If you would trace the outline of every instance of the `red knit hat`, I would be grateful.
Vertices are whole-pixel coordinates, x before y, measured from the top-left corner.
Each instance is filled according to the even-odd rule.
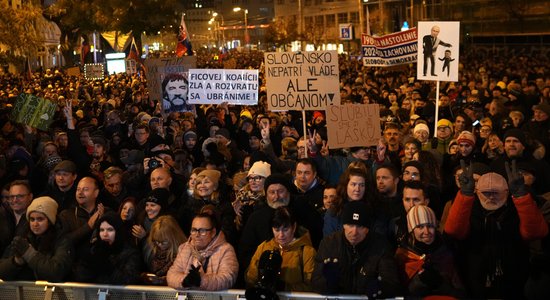
[[[457,139],[457,141],[459,145],[462,143],[467,143],[471,145],[472,147],[475,145],[476,139],[474,134],[473,134],[469,131],[462,131]]]

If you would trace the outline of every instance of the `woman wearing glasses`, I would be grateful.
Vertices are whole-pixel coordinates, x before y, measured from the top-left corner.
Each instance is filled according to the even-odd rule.
[[[196,289],[214,291],[227,289],[232,287],[236,280],[238,272],[238,264],[235,252],[233,248],[225,239],[225,235],[220,229],[220,225],[215,216],[210,209],[207,213],[203,210],[193,218],[191,227],[189,240],[179,247],[177,257],[167,273],[167,278],[168,286],[178,289]]]
[[[180,245],[188,240],[176,221],[172,216],[160,216],[153,224],[150,232],[147,238],[147,244],[144,250],[144,256],[146,264],[147,272],[142,274],[142,278],[145,284],[162,285],[166,285],[166,275],[169,269],[172,265],[176,257]]]
[[[236,198],[232,204],[236,214],[235,222],[239,231],[243,227],[254,208],[258,204],[265,204],[265,197],[264,186],[265,180],[271,173],[271,164],[261,161],[257,161],[252,166],[248,172],[247,179],[247,184],[237,192]]]

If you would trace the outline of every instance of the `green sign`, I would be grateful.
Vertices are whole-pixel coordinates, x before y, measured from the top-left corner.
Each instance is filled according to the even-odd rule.
[[[38,129],[46,131],[53,121],[53,118],[57,108],[57,104],[45,99],[34,96],[36,95],[21,93],[17,99],[12,112],[11,119],[15,122],[25,124]]]

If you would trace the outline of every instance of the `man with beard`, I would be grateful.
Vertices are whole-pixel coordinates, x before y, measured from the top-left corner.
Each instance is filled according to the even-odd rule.
[[[254,211],[250,216],[243,229],[239,246],[239,263],[241,271],[246,269],[257,247],[264,241],[272,239],[273,235],[270,223],[275,210],[280,207],[288,206],[291,200],[291,178],[285,175],[279,174],[272,174],[265,179],[264,187],[266,196],[266,203],[256,205]]]
[[[92,139],[94,146],[92,156],[92,160],[90,166],[90,173],[96,177],[102,180],[103,178],[103,172],[108,168],[113,165],[112,161],[108,153],[109,149],[109,145],[104,137],[100,136],[93,136]]]
[[[188,95],[188,81],[186,77],[182,74],[176,73],[167,74],[162,83],[163,97],[162,106],[165,113],[175,112],[179,112],[192,111],[193,107],[187,103]]]
[[[507,130],[504,136],[504,155],[493,161],[490,166],[493,170],[501,175],[506,177],[505,166],[506,162],[510,163],[512,160],[516,160],[520,166],[528,166],[533,170],[536,180],[531,188],[534,195],[540,195],[550,191],[550,186],[546,183],[550,182],[550,168],[545,160],[539,160],[534,158],[526,138],[525,134],[522,130],[515,128]]]
[[[402,143],[401,145],[402,134],[399,129],[399,126],[395,123],[386,123],[385,128],[383,132],[383,136],[385,140],[386,144],[386,149],[385,154],[389,159],[391,163],[395,165],[399,169],[401,169],[401,159],[404,155],[404,149]]]
[[[483,174],[475,184],[472,166],[466,167],[465,162],[461,160],[462,173],[459,178],[460,189],[450,210],[444,231],[451,237],[459,241],[462,250],[458,259],[458,265],[463,267],[463,278],[472,298],[500,298],[519,299],[524,298],[524,286],[529,270],[529,242],[543,237],[548,234],[548,226],[531,195],[525,185],[524,178],[516,167],[516,161],[512,160],[511,167],[507,161],[505,165],[508,181],[502,176],[493,172]]]

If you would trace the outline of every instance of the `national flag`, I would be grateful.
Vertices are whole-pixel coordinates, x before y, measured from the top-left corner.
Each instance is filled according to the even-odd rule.
[[[190,41],[189,36],[184,20],[184,15],[182,15],[181,22],[179,29],[177,45],[176,50],[176,57],[180,57],[184,55],[192,56],[193,54],[192,47]]]
[[[130,60],[131,59],[137,62],[140,62],[140,57],[138,49],[134,39],[132,36],[132,41],[130,47],[130,49],[128,55],[126,59]]]
[[[91,48],[87,40],[83,37],[81,37],[82,41],[81,46],[81,65],[84,65],[86,61],[86,57],[90,51],[91,49]]]

